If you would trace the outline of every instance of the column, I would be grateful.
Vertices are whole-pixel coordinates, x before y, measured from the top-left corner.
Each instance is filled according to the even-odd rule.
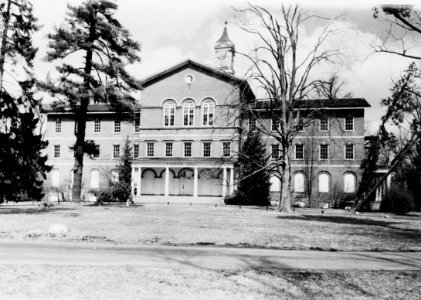
[[[193,197],[197,197],[198,195],[198,169],[196,166],[194,169],[194,184]]]
[[[140,198],[141,192],[141,183],[142,169],[140,166],[138,169],[138,174],[137,189],[137,193],[139,194],[137,194]]]
[[[227,169],[225,166],[223,169],[222,189],[222,197],[225,197],[226,196],[227,180]]]
[[[165,196],[169,196],[169,167],[166,167],[165,172]]]
[[[234,169],[232,166],[230,169],[230,173],[229,190],[229,195],[233,195],[234,193]]]

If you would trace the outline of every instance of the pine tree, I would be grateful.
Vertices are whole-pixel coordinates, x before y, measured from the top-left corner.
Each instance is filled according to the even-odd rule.
[[[254,205],[265,206],[270,205],[269,193],[270,191],[270,182],[269,173],[266,168],[267,166],[267,162],[266,147],[262,141],[260,133],[255,130],[250,130],[248,133],[239,155],[240,175],[238,186],[238,194],[241,199],[239,199],[243,205]]]
[[[129,33],[114,16],[117,5],[111,1],[101,0],[90,0],[77,7],[68,6],[68,13],[64,24],[57,28],[53,34],[48,35],[50,51],[47,56],[48,61],[59,61],[57,69],[60,74],[60,78],[53,83],[50,79],[42,86],[54,96],[59,96],[62,100],[56,104],[72,109],[75,115],[75,121],[78,127],[74,149],[75,160],[74,164],[73,199],[77,202],[81,200],[81,190],[84,153],[90,154],[89,150],[93,147],[86,147],[85,133],[86,127],[88,104],[93,103],[99,103],[107,105],[113,111],[119,113],[131,113],[136,110],[134,93],[140,89],[140,83],[125,70],[125,65],[141,61],[138,55],[141,46],[131,39]],[[66,63],[69,57],[80,58],[80,65]]]
[[[113,191],[113,196],[115,199],[119,199],[119,201],[126,201],[130,199],[131,193],[131,186],[132,174],[131,176],[132,169],[131,165],[132,153],[132,148],[129,140],[127,137],[123,150],[123,154],[120,158],[119,166],[118,164],[117,169],[119,178],[118,182],[112,187]]]
[[[47,142],[43,141],[40,133],[36,135],[40,103],[34,97],[35,80],[32,73],[32,65],[37,49],[32,46],[32,34],[37,30],[36,19],[32,13],[32,6],[29,1],[21,0],[9,0],[0,2],[0,20],[2,27],[1,36],[0,65],[0,200],[15,200],[31,198],[38,201],[42,196],[42,183],[50,169],[46,164],[46,156],[41,156],[41,150],[47,146]],[[14,68],[5,70],[6,63]],[[25,78],[21,81],[17,81],[13,78],[21,78]]]

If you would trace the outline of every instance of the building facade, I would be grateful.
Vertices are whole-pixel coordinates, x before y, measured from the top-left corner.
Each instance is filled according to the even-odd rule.
[[[254,102],[255,97],[247,82],[235,76],[233,66],[235,48],[225,28],[222,35],[215,45],[216,67],[210,67],[191,60],[187,60],[143,80],[143,89],[138,103],[141,108],[134,120],[119,119],[106,105],[89,105],[85,139],[95,141],[100,153],[95,157],[85,157],[84,164],[82,192],[85,200],[95,200],[95,195],[99,189],[118,179],[115,168],[118,163],[127,138],[132,148],[132,194],[135,202],[161,201],[182,202],[222,202],[224,197],[233,193],[236,186],[236,177],[235,165],[244,134],[250,126],[238,109],[240,101]],[[317,119],[309,126],[303,127],[294,140],[292,168],[292,184],[295,198],[300,199],[305,197],[309,153],[309,145],[311,145],[314,191],[319,199],[331,198],[336,189],[349,194],[355,193],[360,179],[359,165],[364,155],[364,109],[370,105],[363,99],[297,101],[301,111],[324,111],[323,118]],[[47,113],[46,138],[50,141],[47,150],[49,162],[54,167],[48,176],[48,184],[51,198],[71,198],[74,159],[72,147],[75,142],[75,124],[72,111],[50,109]],[[279,146],[269,134],[264,138],[273,161],[279,159]],[[273,175],[271,191],[275,198],[280,189],[279,180]],[[273,128],[272,119],[262,120],[265,125]]]

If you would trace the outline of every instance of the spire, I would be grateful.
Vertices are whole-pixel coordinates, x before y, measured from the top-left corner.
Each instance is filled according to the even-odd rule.
[[[232,50],[235,50],[235,48],[234,44],[230,39],[227,32],[227,21],[225,21],[225,24],[223,32],[220,38],[216,41],[215,45],[215,49],[220,48],[232,48]]]

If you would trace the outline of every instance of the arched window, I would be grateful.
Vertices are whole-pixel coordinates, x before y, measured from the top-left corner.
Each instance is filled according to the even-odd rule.
[[[304,174],[300,172],[301,173],[296,173],[294,176],[294,191],[298,193],[302,193],[305,191],[305,187],[304,182],[305,184],[305,179]]]
[[[329,193],[329,181],[330,179],[328,174],[326,173],[320,173],[318,177],[319,189],[319,193]]]
[[[344,192],[347,193],[355,193],[356,185],[356,178],[354,174],[352,173],[346,173],[343,178],[344,180]]]
[[[183,125],[186,126],[193,126],[194,122],[194,119],[195,103],[191,100],[184,102],[182,108],[183,106]]]
[[[53,169],[51,173],[51,182],[53,187],[59,187],[60,183],[60,174],[58,169]]]
[[[214,110],[215,106],[214,102],[210,99],[208,99],[204,101],[202,105],[202,121],[203,119],[202,125],[207,126],[212,126],[214,123]]]
[[[163,107],[164,113],[164,126],[174,126],[175,122],[175,113],[176,105],[175,103],[171,101],[166,101],[168,102],[165,102]]]
[[[99,170],[95,169],[92,169],[90,173],[90,187],[93,189],[95,189],[99,188]]]

